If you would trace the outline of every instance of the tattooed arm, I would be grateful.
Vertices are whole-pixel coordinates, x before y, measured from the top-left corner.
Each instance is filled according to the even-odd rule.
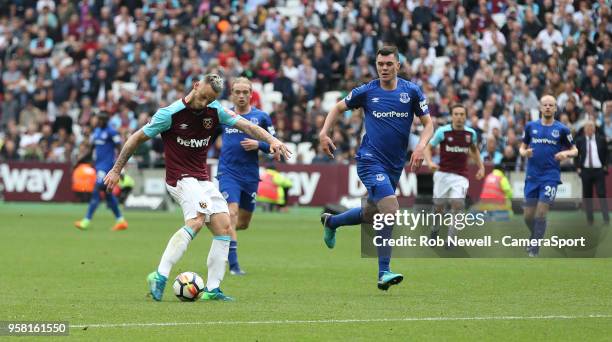
[[[146,141],[150,139],[143,131],[142,128],[130,136],[123,146],[119,155],[113,167],[107,174],[104,179],[105,184],[109,190],[112,190],[119,181],[119,176],[123,168],[127,162],[139,145]]]

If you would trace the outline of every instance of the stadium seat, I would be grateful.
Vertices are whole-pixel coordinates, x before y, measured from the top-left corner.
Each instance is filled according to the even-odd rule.
[[[338,91],[327,91],[329,92],[325,92],[322,101],[322,108],[324,111],[328,111],[338,102],[338,98],[342,97],[342,92]]]
[[[263,90],[263,85],[259,82],[252,82],[252,87],[253,91],[258,93],[261,94],[262,94]]]
[[[272,91],[266,92],[264,86],[264,91],[261,96],[262,100],[262,110],[268,113],[271,113],[274,109],[273,104],[276,103],[281,103],[282,101],[282,93],[276,91]]]
[[[274,87],[273,83],[265,83],[263,86],[263,93],[267,93],[272,92],[274,91]]]

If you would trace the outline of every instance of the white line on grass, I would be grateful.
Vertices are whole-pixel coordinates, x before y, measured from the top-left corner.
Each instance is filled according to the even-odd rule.
[[[70,325],[70,328],[121,328],[142,327],[175,326],[206,325],[256,325],[311,324],[331,324],[354,323],[393,322],[435,321],[466,321],[511,320],[563,320],[605,318],[612,318],[612,315],[597,314],[591,315],[558,315],[536,316],[494,316],[472,317],[416,317],[394,318],[351,319],[306,320],[279,320],[257,321],[215,321],[193,322],[169,322],[135,323],[111,323]]]

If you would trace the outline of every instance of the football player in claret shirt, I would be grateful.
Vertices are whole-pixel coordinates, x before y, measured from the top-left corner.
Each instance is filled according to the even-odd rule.
[[[469,187],[468,172],[468,159],[471,157],[478,167],[476,179],[481,180],[484,176],[485,169],[479,153],[477,137],[476,133],[472,128],[465,126],[467,111],[463,105],[454,105],[451,109],[451,123],[438,128],[429,143],[430,147],[440,146],[440,161],[439,166],[433,162],[430,149],[426,149],[425,158],[430,168],[435,171],[433,177],[434,184],[433,193],[434,208],[437,213],[442,213],[445,209],[446,205],[450,204],[452,213],[462,212],[465,205],[465,198]],[[436,225],[432,227],[431,238],[436,240],[440,226]],[[452,225],[448,231],[448,237],[456,236],[457,230]],[[453,247],[449,242],[446,247]]]
[[[411,156],[410,165],[412,171],[421,166],[424,156],[424,149],[433,132],[433,124],[430,117],[426,98],[418,85],[397,76],[400,67],[398,49],[393,46],[383,46],[376,54],[376,66],[379,78],[355,88],[342,100],[337,103],[328,114],[319,136],[322,149],[332,158],[335,147],[329,134],[339,114],[349,109],[364,108],[365,133],[356,157],[358,176],[369,192],[365,208],[353,208],[341,214],[333,215],[326,213],[320,217],[324,228],[324,241],[328,248],[334,248],[336,240],[336,232],[339,227],[347,225],[355,225],[365,222],[371,222],[376,213],[395,215],[400,208],[395,193],[398,182],[407,160],[408,143],[413,120],[415,115],[424,126],[419,142]],[[382,290],[388,290],[390,286],[398,284],[403,280],[403,275],[391,272],[390,268],[391,250],[388,246],[377,247],[379,269],[377,287]],[[376,233],[384,240],[391,238],[393,226],[387,226]]]
[[[550,206],[554,201],[556,194],[557,186],[561,184],[560,175],[560,162],[568,158],[575,157],[578,153],[573,140],[570,129],[554,118],[556,110],[556,99],[550,95],[544,95],[540,101],[540,110],[541,116],[540,120],[529,122],[525,125],[523,140],[519,150],[520,156],[528,158],[524,192],[525,203],[524,218],[526,224],[531,232],[531,240],[539,240],[544,237],[546,229],[546,217]],[[528,248],[529,256],[534,257],[539,255],[539,245],[533,245]]]
[[[232,300],[220,290],[220,284],[224,276],[229,249],[231,224],[227,203],[219,191],[209,179],[206,160],[208,150],[221,124],[237,128],[258,140],[267,142],[276,159],[288,158],[290,154],[286,146],[262,128],[222,107],[216,99],[222,92],[224,83],[221,77],[215,74],[207,74],[202,81],[196,82],[188,95],[167,107],[159,109],[148,124],[133,134],[126,142],[114,166],[108,173],[104,181],[108,187],[114,187],[119,180],[121,170],[129,158],[140,144],[158,134],[162,137],[166,167],[166,184],[168,192],[181,206],[184,216],[185,224],[171,238],[163,254],[157,270],[148,275],[147,279],[151,295],[155,301],[160,301],[172,267],[181,257],[205,223],[214,236],[207,261],[208,271],[206,287],[202,299],[207,300]]]

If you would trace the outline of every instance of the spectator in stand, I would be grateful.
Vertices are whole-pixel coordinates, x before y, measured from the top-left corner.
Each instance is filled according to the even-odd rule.
[[[496,150],[510,159],[510,134],[520,135],[539,97],[550,92],[558,97],[558,116],[579,130],[587,117],[593,117],[604,130],[612,124],[605,102],[612,97],[612,32],[610,28],[611,12],[606,2],[533,1],[513,2],[490,0],[474,0],[466,2],[413,0],[409,1],[357,2],[321,1],[304,3],[303,15],[292,18],[282,16],[284,1],[251,1],[231,7],[208,1],[196,4],[177,2],[103,2],[98,1],[75,3],[69,0],[36,0],[7,5],[9,10],[0,12],[0,136],[8,136],[9,122],[17,138],[30,130],[29,124],[33,119],[41,128],[40,148],[45,159],[70,160],[78,148],[70,144],[84,139],[92,114],[104,109],[118,121],[123,136],[144,124],[138,117],[150,116],[156,108],[169,105],[179,92],[201,74],[217,71],[228,79],[246,75],[258,83],[252,100],[258,107],[269,106],[266,82],[282,93],[285,106],[274,119],[282,122],[281,134],[291,135],[294,117],[301,117],[302,140],[316,144],[316,138],[307,133],[315,129],[326,91],[346,91],[360,85],[361,79],[376,78],[376,72],[367,61],[380,44],[388,42],[400,47],[403,77],[421,85],[430,103],[430,108],[437,121],[443,123],[450,104],[461,103],[467,107],[472,127],[488,136],[500,136]],[[360,139],[355,133],[358,113],[349,113],[338,124],[340,130],[351,133],[342,138],[346,143],[346,157],[352,157]],[[141,154],[151,156],[150,165],[163,165],[163,152],[158,141],[153,140]],[[67,146],[62,153],[52,148],[60,137],[44,133],[59,125],[65,128]],[[79,129],[67,128],[63,102],[68,102],[67,115]],[[16,149],[8,148],[10,156],[19,150],[20,143],[9,137]]]

